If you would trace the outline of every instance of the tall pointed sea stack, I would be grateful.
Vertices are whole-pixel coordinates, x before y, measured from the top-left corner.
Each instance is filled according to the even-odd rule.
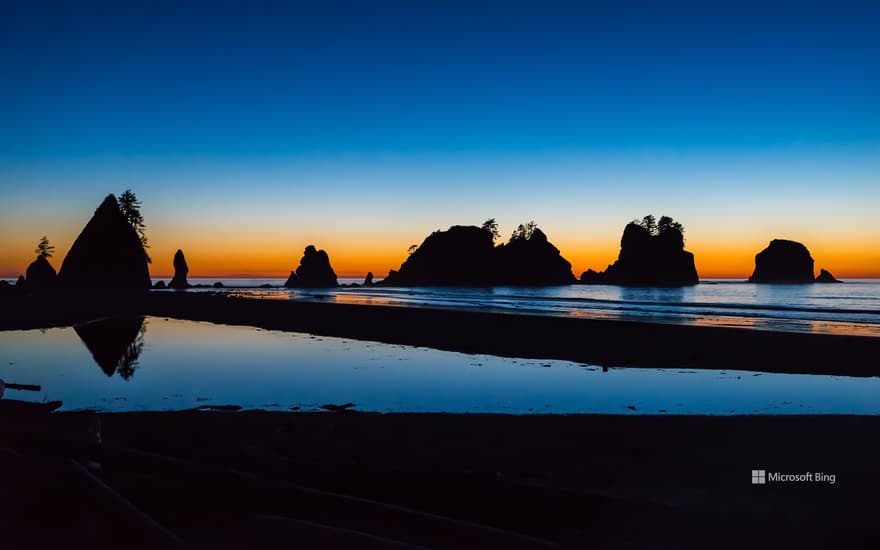
[[[189,288],[191,285],[187,282],[188,266],[182,250],[178,249],[173,258],[173,264],[175,272],[172,280],[168,285],[169,288],[182,289]]]
[[[58,277],[60,286],[72,288],[110,288],[132,290],[149,289],[151,285],[146,252],[135,229],[128,223],[120,210],[116,197],[110,193],[104,200],[74,242],[63,262]]]
[[[289,277],[285,284],[285,287],[292,288],[330,288],[338,286],[337,277],[331,266],[328,254],[323,250],[317,250],[312,244],[305,248],[303,256],[298,267],[295,272],[291,272]]]

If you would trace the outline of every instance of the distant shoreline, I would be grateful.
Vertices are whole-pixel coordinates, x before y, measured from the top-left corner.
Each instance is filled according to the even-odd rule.
[[[435,348],[452,351],[514,357],[566,360],[611,367],[676,368],[747,370],[767,372],[859,376],[880,376],[880,338],[822,334],[812,334],[578,318],[436,309],[233,298],[209,293],[160,293],[152,292],[121,297],[105,294],[72,296],[63,294],[5,297],[0,315],[0,330],[28,329],[70,325],[101,317],[123,315],[142,315],[257,327],[268,329]]]

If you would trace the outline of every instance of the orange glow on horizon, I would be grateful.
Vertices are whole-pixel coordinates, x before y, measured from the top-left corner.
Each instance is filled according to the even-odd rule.
[[[327,251],[334,269],[339,277],[363,278],[369,270],[378,279],[384,278],[390,269],[397,269],[406,258],[408,245],[398,237],[372,238],[362,237],[343,242],[340,238],[306,241],[294,246],[279,239],[262,241],[258,247],[249,239],[237,236],[213,242],[194,239],[181,239],[180,247],[184,250],[192,278],[286,278],[291,270],[297,267],[305,246],[314,243],[316,247]],[[694,253],[699,276],[704,279],[721,278],[746,279],[754,269],[754,255],[768,245],[769,239],[718,243],[708,240],[688,239],[686,249]],[[806,243],[815,261],[815,274],[823,267],[839,278],[880,278],[880,252],[868,239],[849,241],[846,247],[828,240]],[[589,268],[600,271],[616,260],[619,250],[618,241],[603,242],[550,238],[571,263],[576,277]],[[149,270],[153,279],[169,279],[173,274],[172,258],[178,248],[155,244],[148,250],[153,260]],[[8,249],[0,252],[0,274],[5,278],[14,278],[23,273],[35,256],[24,246],[25,250],[10,254]],[[56,242],[56,256],[49,260],[57,270],[72,241],[64,242]]]

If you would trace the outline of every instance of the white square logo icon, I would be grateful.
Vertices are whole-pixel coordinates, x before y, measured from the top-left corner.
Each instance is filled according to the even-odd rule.
[[[766,470],[752,470],[752,484],[766,484]]]

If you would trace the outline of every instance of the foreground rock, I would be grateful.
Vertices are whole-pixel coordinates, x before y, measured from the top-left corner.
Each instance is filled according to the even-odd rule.
[[[122,214],[115,196],[111,194],[107,196],[74,242],[63,262],[58,277],[59,285],[70,288],[110,288],[132,290],[149,289],[151,285],[147,256],[137,232],[131,227]]]
[[[581,282],[589,284],[606,284],[630,286],[681,286],[697,284],[699,280],[695,266],[693,254],[684,250],[684,241],[681,229],[670,227],[661,229],[653,235],[651,230],[635,222],[631,222],[625,228],[621,241],[621,249],[617,260],[603,272],[589,270],[581,275]]]
[[[39,290],[53,287],[57,281],[57,274],[55,269],[51,265],[46,257],[40,255],[27,267],[25,282],[28,290]]]
[[[299,266],[295,271],[291,273],[284,286],[290,288],[330,288],[338,286],[337,277],[330,263],[328,254],[323,250],[317,250],[312,244],[305,248],[304,253]]]
[[[436,231],[427,237],[397,270],[392,270],[386,278],[378,284],[388,286],[486,286],[507,284],[516,285],[547,285],[568,284],[574,282],[570,263],[561,256],[558,249],[550,243],[543,232],[532,224],[526,230],[522,228],[506,244],[495,247],[492,231],[474,226],[453,226],[445,231]]]
[[[821,268],[819,276],[816,277],[815,282],[818,283],[840,283],[843,282],[837,279],[828,271]]]
[[[178,249],[173,258],[173,264],[175,271],[174,276],[168,286],[170,288],[181,289],[185,289],[191,286],[187,281],[188,267],[185,257],[182,250]]]
[[[789,284],[810,283],[814,282],[814,261],[806,247],[798,242],[780,239],[775,239],[770,242],[769,246],[755,256],[755,269],[748,281],[755,283]]]

